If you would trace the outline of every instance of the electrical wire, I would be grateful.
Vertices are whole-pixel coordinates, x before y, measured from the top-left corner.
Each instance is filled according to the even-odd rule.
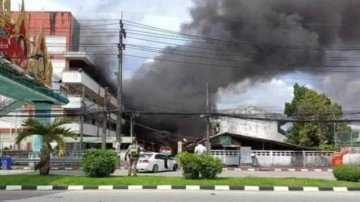
[[[322,50],[323,48],[317,46],[299,45],[290,45],[270,44],[264,44],[256,43],[242,42],[230,40],[223,40],[221,39],[208,37],[186,34],[169,30],[158,28],[130,21],[125,20],[123,21],[128,23],[127,25],[136,27],[144,29],[157,31],[160,32],[176,34],[187,37],[207,40],[215,42],[228,44],[237,45],[247,45],[265,47],[281,48],[292,49],[302,49],[306,48],[307,49],[318,50]],[[360,47],[348,47],[343,46],[345,47],[327,47],[327,49],[332,49],[337,50],[335,49],[344,50],[360,50]]]
[[[193,62],[174,60],[148,57],[135,55],[129,54],[124,54],[124,56],[136,58],[147,59],[162,61],[167,62],[183,64],[191,65],[195,67],[204,66],[210,67],[225,68],[241,68],[238,66],[232,66],[226,65],[226,66],[219,64],[203,63]],[[347,73],[352,72],[350,73],[355,73],[359,72],[360,74],[360,69],[359,71],[349,70],[317,70],[308,68],[304,68],[295,66],[291,66],[295,68],[293,71],[312,72],[330,72]],[[246,65],[249,65],[253,67],[258,67],[262,68],[267,64],[261,65],[256,65],[250,63]],[[264,69],[264,71],[274,72],[280,71],[279,69]],[[286,66],[276,65],[272,65],[275,67],[290,67],[290,65]],[[323,67],[343,67],[341,66],[320,66]],[[356,68],[360,67],[360,66],[342,66],[345,67],[352,67]],[[188,66],[183,66],[186,67],[190,67]],[[269,65],[267,65],[267,66],[271,66]]]

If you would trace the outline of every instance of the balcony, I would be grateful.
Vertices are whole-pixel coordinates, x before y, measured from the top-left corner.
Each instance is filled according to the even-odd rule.
[[[98,128],[98,126],[86,123],[84,123],[83,126],[83,132],[84,136],[91,136],[95,137],[98,136],[102,136],[102,128],[100,125]],[[72,122],[74,123],[66,124],[65,126],[66,128],[70,128],[71,130],[80,131],[80,123],[76,122]],[[107,129],[106,134],[107,137],[115,137],[116,133],[117,132]]]
[[[81,95],[83,85],[84,87],[85,85],[85,95],[86,97],[90,97],[95,99],[97,103],[102,103],[105,93],[105,89],[96,82],[85,73],[81,71],[80,71],[68,70],[70,71],[65,71],[63,72],[62,81],[69,86],[70,90],[71,92],[71,90],[75,91],[78,95]],[[117,105],[116,98],[112,96],[110,96],[109,101],[110,107],[115,108],[116,108]]]

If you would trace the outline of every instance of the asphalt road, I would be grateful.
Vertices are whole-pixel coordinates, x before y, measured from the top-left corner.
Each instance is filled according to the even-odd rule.
[[[279,178],[284,177],[307,178],[312,178],[325,179],[334,180],[335,179],[332,172],[317,172],[313,171],[307,172],[286,172],[264,171],[224,171],[218,176],[223,177],[243,177],[247,176],[262,177],[274,177]],[[0,175],[23,174],[38,174],[38,172],[20,170],[8,171],[4,170],[0,170]],[[168,176],[182,176],[181,170],[176,172],[170,172],[148,173],[141,173],[138,175],[145,175]],[[77,171],[67,170],[53,170],[49,173],[53,174],[74,175],[83,175],[82,171],[78,170]],[[127,170],[116,170],[115,175],[127,175]]]
[[[56,192],[24,191],[0,191],[0,202],[37,202],[41,201],[52,202],[77,202],[81,201],[92,202],[117,202],[121,201],[128,202],[128,201],[135,202],[170,202],[168,201],[177,202],[189,201],[206,202],[216,202],[220,201],[233,202],[258,202],[262,201],[271,202],[301,202],[305,201],[328,202],[337,202],[341,201],[352,202],[358,202],[360,197],[360,193],[352,192],[341,193],[329,192],[314,192],[310,194],[306,192],[261,192],[215,191],[135,191],[78,191]]]

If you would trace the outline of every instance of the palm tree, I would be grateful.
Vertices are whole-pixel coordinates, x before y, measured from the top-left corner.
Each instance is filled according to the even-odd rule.
[[[43,143],[40,155],[40,161],[35,165],[35,170],[39,170],[39,175],[48,175],[50,170],[50,154],[53,149],[50,143],[52,142],[56,142],[58,146],[58,150],[59,156],[63,156],[65,147],[64,137],[71,137],[75,139],[79,134],[75,132],[68,128],[64,128],[63,125],[71,123],[71,120],[66,118],[56,118],[52,123],[46,124],[41,123],[40,121],[32,118],[27,118],[29,119],[24,120],[22,125],[23,127],[16,138],[16,143],[19,144],[23,140],[33,135],[39,135],[43,137]]]

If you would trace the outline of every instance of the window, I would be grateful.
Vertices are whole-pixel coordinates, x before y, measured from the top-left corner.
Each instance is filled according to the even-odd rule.
[[[155,154],[155,159],[164,159],[163,155],[159,154],[157,154],[156,156]]]

